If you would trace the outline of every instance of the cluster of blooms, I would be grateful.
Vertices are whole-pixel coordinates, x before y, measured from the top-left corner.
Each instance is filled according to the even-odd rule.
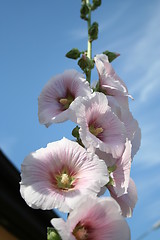
[[[44,87],[38,99],[38,113],[40,123],[49,126],[53,123],[59,123],[66,120],[70,120],[76,123],[77,137],[76,141],[72,141],[65,138],[55,142],[49,143],[46,148],[42,148],[28,155],[23,161],[20,187],[20,191],[22,196],[30,207],[35,208],[40,208],[44,210],[56,208],[65,213],[69,213],[67,221],[60,219],[52,219],[51,223],[58,232],[61,238],[65,240],[83,240],[90,239],[103,240],[107,239],[117,240],[121,239],[126,240],[130,239],[130,231],[124,217],[131,217],[134,208],[137,201],[137,193],[135,183],[130,177],[131,166],[133,158],[140,146],[141,133],[137,122],[133,117],[129,110],[128,97],[132,98],[129,94],[126,85],[115,72],[108,60],[107,56],[103,54],[95,55],[94,61],[99,75],[99,79],[96,90],[91,88],[83,75],[75,70],[68,70],[61,74],[52,78]],[[107,189],[111,196],[109,197],[101,197]]]

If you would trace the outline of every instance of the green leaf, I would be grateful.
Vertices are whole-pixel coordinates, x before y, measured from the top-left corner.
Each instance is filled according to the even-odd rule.
[[[58,233],[54,228],[48,227],[47,230],[47,240],[62,240]]]
[[[110,62],[111,62],[119,56],[121,55],[119,53],[111,52],[107,50],[102,53],[108,56],[109,63]]]
[[[70,50],[66,55],[66,57],[73,59],[78,59],[79,58],[81,53],[77,48],[74,48]]]

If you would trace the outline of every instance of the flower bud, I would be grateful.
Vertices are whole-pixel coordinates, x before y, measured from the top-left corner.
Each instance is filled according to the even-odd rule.
[[[80,11],[81,15],[80,16],[82,19],[87,20],[87,14],[89,13],[89,9],[86,3],[82,3],[82,5]]]
[[[94,10],[98,8],[101,4],[101,0],[93,0],[93,4],[91,9]]]
[[[54,228],[48,227],[47,230],[47,240],[61,240],[61,238],[57,232]]]
[[[90,39],[90,41],[96,40],[98,37],[98,23],[96,22],[94,22],[89,29],[88,32]]]
[[[79,59],[78,64],[83,71],[86,72],[86,71],[91,69],[94,68],[94,61],[93,60],[88,58],[84,53],[82,56],[83,57]]]

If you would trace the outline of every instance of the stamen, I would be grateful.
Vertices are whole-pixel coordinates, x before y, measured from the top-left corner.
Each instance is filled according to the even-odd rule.
[[[68,173],[65,172],[67,171],[63,171],[61,174],[56,176],[57,185],[59,189],[66,190],[64,191],[70,190],[74,188],[73,183],[75,179],[72,175],[71,177]]]
[[[68,99],[67,98],[63,98],[59,100],[60,103],[65,106],[67,103],[68,105]]]
[[[65,173],[64,172],[61,176],[61,183],[65,185],[68,185],[70,183],[69,178],[69,176]]]
[[[92,124],[89,128],[89,130],[92,134],[96,136],[103,132],[103,128],[101,127],[95,128]]]
[[[71,94],[69,94],[65,97],[67,98],[63,98],[59,99],[59,103],[63,105],[63,109],[65,110],[69,108],[70,104],[73,102],[74,98]]]
[[[74,233],[75,238],[78,240],[87,240],[88,236],[87,230],[83,227],[80,228],[79,227],[77,231],[75,228],[73,235]]]

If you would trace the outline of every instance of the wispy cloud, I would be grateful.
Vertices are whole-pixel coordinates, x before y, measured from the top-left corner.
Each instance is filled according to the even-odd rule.
[[[155,93],[160,86],[160,44],[159,46],[160,40],[160,35],[158,29],[160,29],[160,16],[159,12],[160,4],[157,5],[153,10],[152,14],[145,23],[143,29],[143,34],[136,40],[134,40],[134,46],[129,50],[130,54],[127,58],[125,64],[125,69],[126,73],[134,73],[134,77],[136,72],[138,69],[139,73],[139,78],[134,81],[131,87],[131,91],[134,95],[134,93],[138,93],[140,103],[141,102],[145,102],[149,99],[148,96]]]
[[[152,123],[145,123],[145,125],[143,125],[141,129],[142,133],[141,146],[140,150],[138,154],[138,159],[136,159],[135,163],[134,161],[135,167],[138,165],[138,167],[142,167],[142,169],[150,168],[154,166],[160,166],[160,157],[158,153],[159,149],[159,140],[158,142],[159,136],[159,130],[158,132],[159,127],[159,123],[158,122],[154,122]],[[142,148],[142,152],[141,150]]]
[[[5,137],[0,139],[0,149],[6,154],[8,155],[6,156],[10,156],[12,155],[16,145],[18,141],[16,137],[14,136],[5,136]]]

